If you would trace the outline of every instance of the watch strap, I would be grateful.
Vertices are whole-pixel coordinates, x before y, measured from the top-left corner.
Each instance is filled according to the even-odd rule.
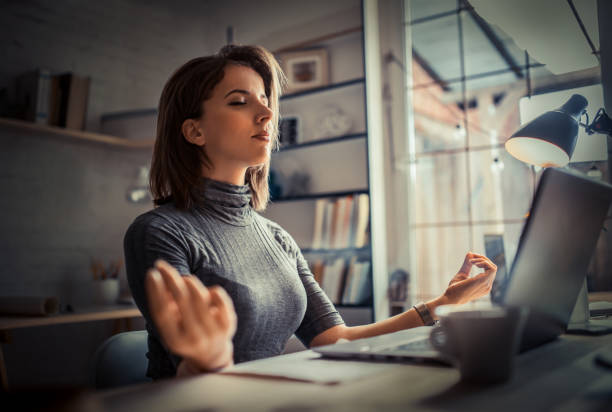
[[[420,302],[413,306],[418,315],[420,316],[425,326],[432,326],[436,323],[435,322],[429,310],[425,304],[426,303]]]

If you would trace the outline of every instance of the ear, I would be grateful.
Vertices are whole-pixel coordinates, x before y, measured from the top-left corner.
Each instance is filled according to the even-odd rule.
[[[186,119],[183,123],[181,127],[182,133],[186,140],[195,145],[202,146],[205,144],[205,138],[203,134],[198,121],[194,119]]]

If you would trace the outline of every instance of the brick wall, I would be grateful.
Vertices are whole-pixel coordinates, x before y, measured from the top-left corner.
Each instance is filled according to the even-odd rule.
[[[91,77],[91,85],[86,129],[99,131],[99,116],[105,112],[156,107],[162,86],[174,69],[195,55],[208,53],[214,49],[207,41],[206,23],[202,16],[206,15],[206,2],[183,2],[187,7],[177,7],[167,8],[167,2],[158,1],[148,2],[137,0],[123,1],[117,0],[95,1],[64,0],[56,2],[25,0],[0,3],[0,25],[2,32],[0,39],[3,61],[0,67],[0,88],[10,87],[14,77],[23,72],[44,66],[54,73],[70,71]]]
[[[256,5],[261,14],[235,12],[254,6],[249,1],[213,2],[186,0],[177,2],[134,0],[83,1],[79,0],[45,1],[0,1],[0,88],[11,89],[15,76],[38,67],[48,68],[54,73],[69,71],[91,77],[86,130],[96,131],[100,129],[99,118],[104,113],[155,107],[165,81],[178,66],[193,57],[213,53],[224,43],[225,26],[235,25],[238,42],[262,44],[271,48],[334,29],[334,19],[323,19],[320,25],[304,24],[325,14],[322,10],[326,2],[322,0],[295,8],[286,1],[271,1]],[[150,205],[134,205],[125,201],[126,190],[136,176],[139,166],[150,163],[151,150],[132,150],[27,132],[0,126],[0,295],[57,295],[63,304],[70,303],[77,307],[89,303],[92,297],[89,259],[94,256],[107,260],[122,256],[122,239],[128,224],[139,214],[149,209]],[[95,349],[114,329],[111,321],[16,330],[12,334],[12,342],[3,345],[10,383],[13,387],[44,385],[83,385],[89,381],[88,362]],[[359,0],[343,0],[330,4],[331,14],[348,5],[358,8]],[[280,36],[283,26],[293,28],[288,36]],[[133,327],[143,329],[141,322]]]
[[[89,263],[92,256],[107,262],[123,256],[122,242],[124,232],[135,216],[149,209],[151,205],[134,205],[126,201],[126,191],[137,175],[137,166],[150,163],[151,150],[129,150],[1,127],[0,133],[0,250],[3,266],[0,270],[0,295],[57,295],[62,305],[70,304],[77,309],[91,303],[93,293]],[[160,1],[93,1],[63,0],[59,2],[37,1],[0,2],[0,41],[3,57],[0,66],[0,88],[11,88],[15,76],[38,67],[48,68],[54,73],[70,71],[91,77],[86,129],[98,131],[101,113],[155,107],[164,83],[174,69],[191,57],[212,52],[212,47],[206,43],[206,25],[201,17],[206,11],[204,2],[182,2],[187,7],[167,9],[167,3]],[[113,322],[96,322],[16,330],[11,335],[12,343],[3,345],[11,387],[51,384],[82,385],[89,380],[88,362],[95,349],[113,330]],[[143,322],[136,322],[134,328],[143,329]]]

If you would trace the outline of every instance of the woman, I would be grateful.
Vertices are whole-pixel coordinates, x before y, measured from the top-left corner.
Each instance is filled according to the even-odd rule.
[[[267,204],[270,154],[278,139],[279,98],[283,74],[274,57],[262,47],[225,46],[215,55],[191,60],[176,71],[165,86],[160,99],[156,139],[151,170],[151,186],[157,208],[138,217],[127,231],[124,244],[129,284],[136,302],[145,317],[149,334],[149,376],[156,378],[218,370],[231,364],[280,354],[291,335],[295,333],[306,346],[330,344],[341,338],[352,340],[423,325],[435,307],[442,304],[467,302],[489,292],[496,273],[496,266],[484,256],[468,253],[460,270],[440,297],[394,317],[370,325],[347,327],[331,302],[315,281],[295,241],[280,226],[258,214]],[[483,268],[485,272],[469,278],[472,265]]]

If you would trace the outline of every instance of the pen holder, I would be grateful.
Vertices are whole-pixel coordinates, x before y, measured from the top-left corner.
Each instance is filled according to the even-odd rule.
[[[109,279],[99,280],[94,282],[94,294],[96,303],[100,305],[111,305],[116,304],[119,296],[119,279],[115,278],[111,278]]]

